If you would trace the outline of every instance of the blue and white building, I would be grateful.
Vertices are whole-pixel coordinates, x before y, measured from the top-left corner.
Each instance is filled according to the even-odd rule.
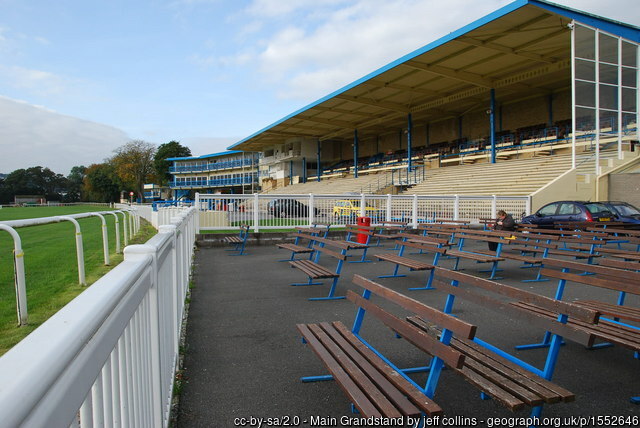
[[[168,158],[173,163],[169,170],[173,177],[170,183],[174,199],[189,198],[196,192],[205,193],[233,194],[252,193],[258,190],[258,168],[259,154],[234,150],[194,157],[184,157]]]

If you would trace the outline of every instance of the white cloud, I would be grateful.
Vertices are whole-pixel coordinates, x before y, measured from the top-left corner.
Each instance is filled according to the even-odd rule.
[[[60,114],[28,103],[0,96],[0,154],[0,172],[8,173],[16,169],[40,165],[62,174],[67,175],[73,166],[102,162],[106,158],[112,155],[114,149],[130,140],[124,132],[116,128],[106,125]]]
[[[262,28],[262,40],[256,45],[260,51],[248,62],[246,50],[235,58],[237,64],[254,63],[262,78],[280,89],[278,94],[284,98],[308,101],[321,97],[419,48],[512,2],[511,0],[449,0],[445,2],[438,0],[254,0],[245,10],[246,26],[238,30],[240,34],[249,32],[248,28]],[[640,20],[640,10],[637,6],[637,0],[618,0],[614,9],[611,4],[597,0],[555,0],[563,5],[634,24]]]
[[[70,91],[75,92],[79,82],[75,82],[71,79],[49,72],[40,70],[30,69],[18,66],[6,66],[0,65],[0,77],[4,80],[7,85],[20,90],[25,90],[34,95],[48,97],[54,96],[69,95]]]
[[[281,97],[308,100],[327,94],[398,58],[403,55],[423,46],[509,2],[509,0],[490,0],[483,2],[464,0],[450,0],[445,3],[439,0],[368,0],[346,1],[342,0],[302,1],[255,0],[246,11],[257,20],[269,20],[275,17],[286,18],[287,25],[278,27],[262,41],[264,46],[255,59],[258,68],[267,81],[278,83]]]

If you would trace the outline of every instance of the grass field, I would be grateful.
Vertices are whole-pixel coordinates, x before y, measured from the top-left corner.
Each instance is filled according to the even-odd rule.
[[[19,327],[17,322],[13,259],[13,241],[8,233],[0,230],[0,355],[4,353],[85,289],[78,284],[78,276],[75,243],[75,229],[71,222],[57,223],[16,229],[21,237],[24,254],[29,322],[29,326]],[[87,283],[91,284],[123,260],[122,254],[115,254],[115,220],[113,214],[105,216],[108,230],[110,255],[110,266],[104,266],[102,243],[101,220],[95,217],[78,220],[82,230]],[[71,214],[95,211],[105,211],[108,207],[90,206],[71,206],[67,207],[38,207],[4,208],[0,210],[0,221]],[[129,244],[145,242],[157,232],[152,226],[143,221],[140,232]],[[122,215],[120,221],[121,246],[124,246]]]

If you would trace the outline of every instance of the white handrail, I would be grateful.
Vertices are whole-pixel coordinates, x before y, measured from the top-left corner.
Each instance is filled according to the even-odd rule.
[[[54,426],[144,426],[167,427],[175,368],[178,358],[178,337],[188,285],[195,232],[195,208],[189,208],[145,244],[125,248],[125,260],[90,287],[0,358],[0,418],[3,426],[49,427]]]

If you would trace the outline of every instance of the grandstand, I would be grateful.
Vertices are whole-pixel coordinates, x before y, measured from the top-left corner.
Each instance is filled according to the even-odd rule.
[[[379,193],[400,193],[434,195],[530,195],[532,210],[548,199],[606,198],[607,189],[596,189],[598,181],[610,171],[627,171],[627,163],[638,162],[638,81],[640,28],[541,0],[518,0],[427,45],[298,110],[235,144],[231,149],[264,153],[259,164],[261,180],[268,182],[274,193],[304,194]],[[418,177],[410,177],[418,169]]]

